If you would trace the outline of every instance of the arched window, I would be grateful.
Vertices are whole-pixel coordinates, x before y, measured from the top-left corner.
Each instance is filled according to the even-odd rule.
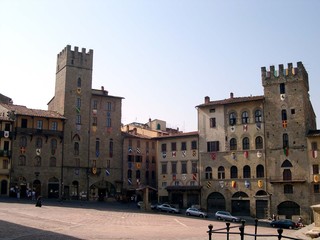
[[[207,167],[205,170],[205,178],[208,179],[212,179],[212,168],[211,167]]]
[[[229,125],[234,126],[232,125],[236,125],[236,116],[235,112],[233,112],[229,114]]]
[[[27,140],[26,136],[21,136],[20,139],[19,146],[22,147],[26,147],[27,145]]]
[[[230,141],[230,150],[237,150],[237,140],[235,138],[231,138]]]
[[[258,149],[262,149],[263,147],[263,140],[261,136],[257,136],[259,137],[256,137],[255,142],[255,148]]]
[[[251,171],[250,166],[246,165],[245,167],[244,165],[243,172],[243,178],[251,178]]]
[[[232,166],[230,169],[230,178],[238,178],[238,170],[236,166]]]
[[[242,112],[242,124],[246,124],[249,123],[249,116],[247,111],[243,111],[245,112]]]
[[[262,121],[262,113],[260,109],[259,109],[255,111],[255,123],[261,123]]]
[[[263,178],[264,176],[264,166],[262,165],[258,165],[256,168],[256,177],[259,178]]]
[[[225,168],[222,166],[221,165],[218,169],[218,179],[225,179]]]
[[[20,155],[19,158],[19,160],[18,165],[21,166],[26,166],[26,157],[24,155]]]
[[[34,160],[34,166],[36,167],[40,167],[41,165],[41,157],[40,156],[36,156]]]
[[[249,139],[250,138],[247,137],[243,138],[242,145],[243,150],[247,150],[250,149]]]
[[[136,177],[137,181],[140,181],[141,174],[140,170],[136,170]]]
[[[37,137],[36,142],[36,148],[42,148],[42,138],[41,137]]]

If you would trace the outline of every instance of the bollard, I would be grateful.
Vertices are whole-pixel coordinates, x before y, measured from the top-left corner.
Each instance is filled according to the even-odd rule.
[[[208,230],[209,240],[212,240],[211,236],[212,238],[212,232],[213,226],[211,223],[209,226],[208,224],[209,232]]]
[[[278,235],[278,239],[281,240],[282,236],[283,230],[284,229],[281,228],[277,229]]]

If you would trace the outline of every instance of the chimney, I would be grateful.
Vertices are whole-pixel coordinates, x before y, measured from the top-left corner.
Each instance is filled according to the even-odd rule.
[[[205,100],[205,104],[209,103],[210,101],[210,97],[208,96],[206,96],[204,100]]]
[[[233,92],[230,93],[230,98],[233,98],[234,96]]]

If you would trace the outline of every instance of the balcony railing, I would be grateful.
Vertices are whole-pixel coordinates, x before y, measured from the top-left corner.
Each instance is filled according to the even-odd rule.
[[[11,151],[9,150],[0,150],[0,157],[11,157]]]
[[[34,135],[38,135],[55,136],[62,137],[63,135],[63,131],[51,130],[43,129],[25,128],[21,128],[17,127],[16,130],[17,133],[19,134],[24,133],[22,134]]]

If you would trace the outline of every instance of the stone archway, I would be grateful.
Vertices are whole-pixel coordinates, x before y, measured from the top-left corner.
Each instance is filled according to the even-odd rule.
[[[249,197],[245,192],[239,191],[235,193],[234,193],[232,197],[231,203],[232,207],[232,212],[234,215],[241,216],[250,216],[250,202]]]
[[[221,193],[217,192],[214,192],[210,194],[207,199],[207,211],[215,213],[217,211],[222,210],[226,210],[226,203],[225,198]]]
[[[102,180],[92,184],[90,187],[90,199],[101,201],[103,201],[107,199],[108,198],[115,198],[116,194],[116,187],[111,183],[107,181],[103,180]]]
[[[288,219],[292,219],[292,216],[296,215],[300,215],[300,207],[296,202],[290,201],[285,201],[281,203],[277,206],[277,215],[283,215]]]
[[[53,177],[54,178],[50,178],[48,182],[48,198],[59,198],[59,180],[57,178]]]

